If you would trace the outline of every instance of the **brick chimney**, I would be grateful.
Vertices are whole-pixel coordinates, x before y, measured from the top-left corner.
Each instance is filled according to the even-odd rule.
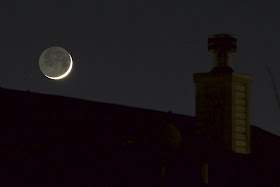
[[[223,34],[218,34],[208,37],[208,51],[214,54],[214,68],[208,73],[194,73],[193,76],[196,87],[196,106],[197,128],[197,132],[211,143],[221,147],[226,150],[230,150],[234,152],[247,154],[250,153],[250,145],[251,141],[250,132],[250,86],[253,78],[250,75],[234,72],[231,66],[230,57],[233,52],[236,52],[236,37],[231,35]]]

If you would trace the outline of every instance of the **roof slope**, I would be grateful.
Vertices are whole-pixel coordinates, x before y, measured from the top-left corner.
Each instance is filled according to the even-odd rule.
[[[41,186],[72,184],[131,185],[158,185],[162,183],[171,184],[201,184],[201,171],[202,163],[207,162],[209,166],[209,184],[216,184],[263,184],[280,184],[278,177],[280,165],[278,161],[279,156],[280,138],[252,125],[252,155],[240,155],[224,151],[207,143],[203,138],[196,135],[195,130],[195,117],[118,105],[95,102],[71,98],[11,90],[1,88],[0,95],[2,99],[0,109],[1,115],[0,120],[1,150],[0,148],[2,170],[5,171],[5,176],[1,177],[2,182],[13,182]],[[162,164],[166,165],[165,177],[160,177]]]

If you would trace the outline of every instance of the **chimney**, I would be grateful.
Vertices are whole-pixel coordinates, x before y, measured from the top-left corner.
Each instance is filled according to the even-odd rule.
[[[208,39],[208,51],[214,54],[214,67],[212,71],[228,71],[233,72],[232,68],[230,67],[231,63],[230,58],[232,53],[235,52],[236,52],[236,37],[231,35],[221,34],[217,35],[209,36]]]
[[[196,87],[196,106],[197,128],[197,132],[211,143],[221,147],[226,150],[230,150],[234,152],[247,154],[250,153],[250,145],[251,141],[250,132],[250,86],[253,78],[250,75],[234,72],[231,66],[230,57],[233,52],[236,52],[236,37],[231,35],[223,34],[208,36],[208,51],[214,54],[214,68],[208,73],[194,73],[193,77]]]

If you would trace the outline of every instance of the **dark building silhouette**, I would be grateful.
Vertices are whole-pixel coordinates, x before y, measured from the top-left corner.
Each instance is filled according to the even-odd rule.
[[[1,141],[1,175],[0,180],[1,184],[28,186],[195,186],[207,184],[215,186],[219,185],[228,186],[280,186],[280,150],[280,138],[255,126],[249,124],[249,95],[250,76],[245,75],[234,72],[227,61],[229,55],[224,51],[234,51],[236,45],[234,36],[221,34],[209,37],[209,50],[228,49],[216,54],[216,64],[211,72],[203,74],[193,74],[196,86],[196,117],[157,111],[118,105],[88,101],[60,96],[49,95],[5,89],[0,89],[1,103],[0,133]]]

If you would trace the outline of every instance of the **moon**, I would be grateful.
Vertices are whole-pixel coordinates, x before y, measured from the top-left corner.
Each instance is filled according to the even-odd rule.
[[[44,50],[39,59],[39,65],[40,69],[45,76],[50,79],[56,80],[64,78],[71,72],[73,64],[73,61],[71,56],[66,50],[61,47],[51,47]]]

